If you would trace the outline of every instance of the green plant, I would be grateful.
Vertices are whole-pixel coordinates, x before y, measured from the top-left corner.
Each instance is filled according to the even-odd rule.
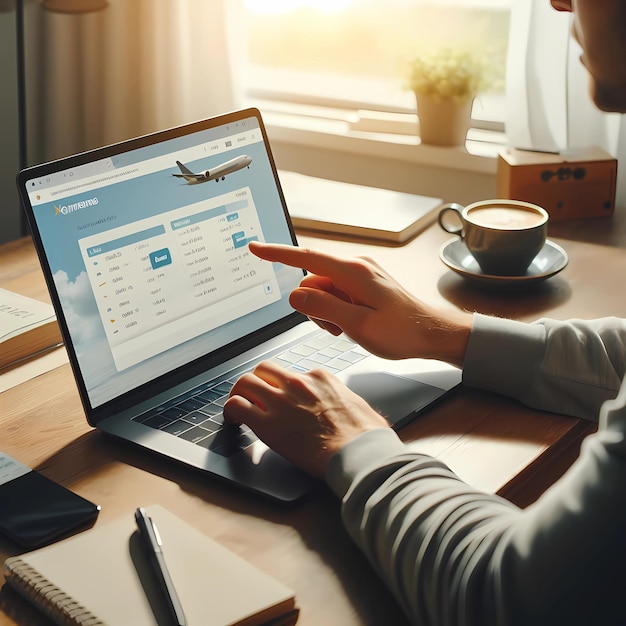
[[[475,51],[448,47],[425,50],[416,55],[410,63],[409,88],[418,95],[428,95],[438,99],[465,101],[473,99],[478,93],[488,88],[490,83],[489,76],[489,67],[482,55]]]

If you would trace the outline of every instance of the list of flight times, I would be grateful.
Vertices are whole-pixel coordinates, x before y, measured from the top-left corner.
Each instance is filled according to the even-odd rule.
[[[250,189],[242,189],[82,239],[79,245],[117,369],[122,370],[199,335],[278,300],[281,295],[271,263],[262,262],[247,250],[248,241],[262,239],[261,227]]]

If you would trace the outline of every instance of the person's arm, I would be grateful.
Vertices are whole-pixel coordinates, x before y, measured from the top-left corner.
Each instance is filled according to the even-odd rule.
[[[614,398],[626,373],[626,321],[615,317],[588,321],[576,320],[560,321],[544,319],[531,324],[511,320],[475,315],[463,365],[463,382],[469,386],[494,391],[517,399],[534,408],[595,420],[604,401]]]
[[[565,322],[542,320],[532,324],[471,314],[430,306],[409,293],[373,261],[365,259],[342,259],[304,248],[254,242],[249,245],[252,252],[264,259],[304,268],[311,272],[290,295],[291,305],[334,334],[345,333],[374,354],[391,359],[415,357],[439,359],[463,367],[463,382],[468,385],[508,395],[536,408],[595,420],[603,401],[614,397],[626,370],[626,321],[613,318],[591,321],[572,320]]]
[[[324,475],[342,501],[345,526],[416,624],[515,624],[564,623],[573,624],[601,600],[595,613],[601,612],[615,587],[614,571],[626,558],[625,540],[626,516],[624,499],[619,497],[622,480],[626,477],[625,398],[608,407],[599,434],[587,440],[581,462],[536,505],[523,512],[499,497],[483,493],[460,481],[441,461],[409,451],[374,410],[327,372],[317,371],[302,375],[265,362],[238,380],[223,411],[226,421],[247,423],[263,441],[295,464],[316,476]],[[381,349],[422,351],[435,359],[437,338],[442,337],[442,326],[419,314],[408,324],[401,323],[404,314],[427,309],[366,261],[337,262],[330,257],[272,249],[268,253],[295,261],[302,258],[323,273],[337,273],[330,281],[316,276],[301,291],[314,303],[303,311],[358,338],[380,327],[389,344],[379,343]],[[505,321],[495,322],[500,332],[487,333],[479,317],[471,334],[465,316],[449,322],[447,350],[468,365],[466,374],[474,384],[490,388],[492,374],[517,356],[516,365],[527,380],[542,379],[541,364],[559,363],[544,324],[528,325]],[[612,342],[604,328],[596,334],[583,324],[586,350],[590,341],[608,356],[592,385],[603,388],[606,374],[617,366],[604,368],[604,364],[618,362],[620,330]],[[380,294],[396,295],[391,308],[379,303]],[[577,341],[565,339],[569,352],[581,351]],[[533,383],[517,383],[522,390],[533,388]],[[491,344],[492,357],[480,347]],[[356,295],[351,284],[356,280],[359,291]]]
[[[482,493],[461,481],[441,461],[409,451],[391,430],[376,430],[360,435],[331,458],[325,473],[330,486],[341,499],[344,525],[415,624],[442,625],[452,624],[479,625],[599,624],[626,623],[626,608],[621,601],[626,569],[626,499],[622,498],[626,466],[626,385],[617,399],[604,406],[599,432],[585,442],[580,459],[559,483],[528,509],[521,510],[498,496]]]
[[[560,482],[524,512],[497,496],[483,493],[460,480],[439,460],[408,450],[379,414],[331,374],[322,370],[300,374],[266,361],[237,381],[223,410],[226,422],[246,422],[263,441],[287,459],[315,476],[324,476],[342,502],[344,525],[415,624],[460,624],[475,625],[608,623],[592,619],[616,609],[611,600],[621,601],[626,561],[626,499],[622,496],[626,469],[626,386],[604,406],[598,433],[585,441],[581,457]]]

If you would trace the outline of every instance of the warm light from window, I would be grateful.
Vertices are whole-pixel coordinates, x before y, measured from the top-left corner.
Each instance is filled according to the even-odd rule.
[[[303,8],[307,8],[314,9],[329,13],[340,11],[353,5],[355,0],[246,0],[246,6],[248,10],[258,13],[284,13]]]
[[[504,119],[502,114],[491,109],[501,107],[509,29],[511,0],[245,0],[246,51],[248,62],[245,83],[249,96],[281,102],[293,102],[338,108],[401,112],[412,112],[415,108],[414,94],[406,87],[410,60],[423,48],[445,46],[472,48],[489,60],[493,71],[492,94],[480,94],[478,116],[487,121]]]

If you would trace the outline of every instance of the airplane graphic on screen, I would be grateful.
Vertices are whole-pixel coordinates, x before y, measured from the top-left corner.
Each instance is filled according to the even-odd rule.
[[[253,159],[246,155],[241,155],[216,166],[201,173],[195,173],[188,169],[181,161],[176,161],[181,173],[177,173],[171,174],[175,177],[180,178],[184,178],[188,184],[198,184],[213,180],[217,181],[224,180],[227,175],[249,166]]]

